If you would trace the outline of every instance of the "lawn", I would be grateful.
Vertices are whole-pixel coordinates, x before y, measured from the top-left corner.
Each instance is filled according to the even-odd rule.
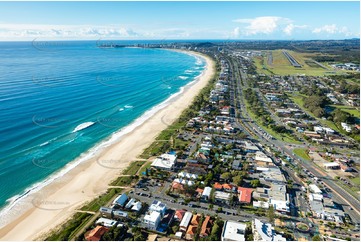
[[[127,186],[129,185],[135,180],[134,177],[128,176],[122,176],[124,177],[119,177],[110,184],[110,185],[115,186]]]
[[[292,151],[298,156],[304,159],[309,161],[311,160],[308,154],[306,149],[297,148]]]
[[[311,58],[313,54],[307,53],[303,53],[287,50],[288,53],[302,65],[302,68],[296,68],[291,65],[288,60],[283,54],[282,50],[273,50],[272,52],[273,60],[272,65],[268,65],[267,56],[254,58],[255,65],[260,73],[269,74],[273,73],[279,75],[289,75],[302,74],[316,76],[321,76],[330,74],[334,74],[343,73],[340,71],[336,71],[331,69],[329,70],[325,69],[314,62]],[[326,64],[324,66],[328,67]]]
[[[71,218],[71,219],[61,226],[61,228],[51,232],[49,236],[44,240],[48,241],[66,241],[72,238],[76,233],[78,231],[83,227],[90,218],[92,215],[85,213],[75,213]]]
[[[253,59],[254,61],[254,63],[257,69],[258,73],[262,73],[268,75],[272,75],[273,73],[269,71],[268,66],[266,65],[264,65],[267,61],[267,57],[257,57]],[[262,59],[263,61],[263,65],[262,64]]]
[[[135,175],[138,171],[141,166],[146,162],[144,161],[133,161],[123,172],[124,175]]]
[[[105,193],[101,195],[97,198],[91,201],[82,207],[80,210],[87,211],[93,211],[95,212],[99,210],[101,206],[103,206],[107,204],[115,195],[120,193],[123,190],[121,189],[117,189],[114,188],[110,189]]]
[[[144,171],[145,173],[146,169],[149,169],[151,167],[152,161],[150,161],[145,164],[147,165],[145,165],[140,169],[139,174],[140,175],[142,175]]]
[[[360,118],[360,111],[355,108],[349,106],[341,105],[329,105],[332,107],[340,109],[345,112],[347,112],[354,116],[355,117]]]
[[[350,179],[353,183],[360,186],[360,177],[359,176],[351,179]]]

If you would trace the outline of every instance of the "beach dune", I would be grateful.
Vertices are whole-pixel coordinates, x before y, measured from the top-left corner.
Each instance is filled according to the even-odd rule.
[[[205,70],[198,80],[191,85],[187,86],[182,94],[177,96],[171,101],[169,105],[160,110],[142,124],[129,133],[125,135],[117,142],[107,147],[94,157],[88,160],[83,162],[63,176],[29,197],[31,204],[30,208],[12,222],[0,229],[0,240],[29,240],[44,239],[48,232],[63,223],[83,204],[95,198],[107,190],[108,184],[118,176],[124,168],[128,166],[130,162],[136,159],[142,152],[146,148],[150,145],[162,130],[163,130],[185,110],[190,105],[194,98],[213,76],[215,71],[214,62],[208,57],[202,56],[207,62]],[[191,54],[200,56],[200,54],[193,52]]]

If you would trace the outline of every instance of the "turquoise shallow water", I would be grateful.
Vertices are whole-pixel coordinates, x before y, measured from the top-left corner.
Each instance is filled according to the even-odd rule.
[[[148,110],[163,102],[200,74],[204,68],[204,61],[183,53],[157,49],[123,48],[109,49],[99,48],[95,41],[40,43],[28,42],[0,42],[0,206],[1,207],[25,194],[31,186],[40,182],[62,168],[71,161],[95,147],[116,132],[133,122]]]

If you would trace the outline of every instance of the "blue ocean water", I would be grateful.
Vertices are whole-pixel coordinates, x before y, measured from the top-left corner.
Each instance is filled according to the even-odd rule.
[[[205,62],[201,59],[182,53],[158,49],[130,48],[102,48],[94,41],[71,42],[0,42],[0,208],[4,206],[22,194],[26,193],[31,186],[42,181],[46,178],[103,141],[138,118],[148,110],[164,101],[172,95],[180,91],[181,87],[190,82],[203,71]]]

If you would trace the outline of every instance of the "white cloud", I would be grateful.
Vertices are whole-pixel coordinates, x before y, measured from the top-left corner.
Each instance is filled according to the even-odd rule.
[[[237,37],[239,37],[241,35],[241,31],[239,27],[236,27],[233,31],[233,32],[232,36]]]
[[[274,32],[279,29],[280,26],[284,26],[284,25],[292,23],[292,20],[286,18],[275,16],[264,16],[262,17],[258,17],[251,19],[237,19],[232,21],[234,22],[243,24],[247,24],[247,25],[244,29],[243,33],[246,35],[266,34],[270,34]]]
[[[307,25],[295,25],[291,23],[287,25],[283,30],[283,32],[287,35],[292,35],[293,31],[296,29],[302,29],[307,28]]]
[[[336,25],[334,24],[330,25],[325,25],[319,28],[316,28],[311,32],[315,33],[319,33],[323,32],[333,34],[338,32],[338,29]]]
[[[79,39],[85,39],[101,37],[102,38],[109,38],[113,37],[124,38],[131,38],[140,36],[140,34],[130,29],[124,27],[118,26],[98,26],[76,25],[51,25],[19,24],[0,24],[0,39],[26,39],[37,38],[52,39],[56,38]]]
[[[321,33],[332,34],[343,34],[347,37],[353,35],[348,29],[347,27],[343,26],[344,27],[339,27],[335,24],[330,24],[332,25],[325,25],[321,27],[313,29],[312,33],[321,34]]]

